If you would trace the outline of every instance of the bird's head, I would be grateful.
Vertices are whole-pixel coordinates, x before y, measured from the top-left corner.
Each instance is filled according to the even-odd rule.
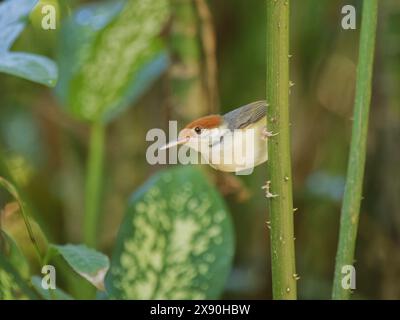
[[[219,115],[210,115],[198,119],[190,123],[184,128],[179,132],[178,139],[169,143],[161,148],[162,150],[178,145],[186,145],[200,152],[209,146],[210,143],[221,136],[221,130],[224,126],[223,122],[223,118]]]

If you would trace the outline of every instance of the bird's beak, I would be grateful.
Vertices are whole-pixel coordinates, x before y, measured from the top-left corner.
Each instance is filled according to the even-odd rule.
[[[181,138],[175,141],[173,141],[159,148],[159,150],[165,150],[172,147],[182,144],[183,144],[189,141],[190,138],[188,137],[183,137],[185,138]]]

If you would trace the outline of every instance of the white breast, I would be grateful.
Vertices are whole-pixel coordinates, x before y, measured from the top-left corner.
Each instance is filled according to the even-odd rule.
[[[213,167],[221,171],[234,172],[247,171],[268,160],[267,147],[267,143],[263,138],[263,130],[265,127],[265,118],[248,128],[234,131],[226,131],[221,141],[214,141],[209,148],[203,146],[201,149],[201,153],[205,160]]]

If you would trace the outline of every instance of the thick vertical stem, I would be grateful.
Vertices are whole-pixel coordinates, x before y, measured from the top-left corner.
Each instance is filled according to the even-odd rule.
[[[350,290],[342,288],[342,281],[343,277],[342,270],[343,266],[348,265],[353,265],[361,199],[366,153],[369,111],[371,95],[372,78],[374,54],[378,5],[377,0],[363,0],[362,16],[357,73],[353,125],[349,159],[347,177],[342,208],[341,215],[339,241],[337,253],[333,288],[332,295],[332,299],[348,299],[350,295]]]
[[[96,247],[97,231],[100,209],[100,202],[102,187],[102,174],[103,168],[104,146],[104,124],[99,121],[92,124],[90,140],[90,145],[89,156],[87,166],[85,205],[84,234],[84,238],[85,244],[91,247]]]
[[[270,196],[268,201],[271,220],[271,252],[273,299],[296,299],[297,295],[295,259],[292,190],[291,160],[290,151],[289,104],[289,0],[267,0],[267,48],[266,52],[267,60],[267,88],[266,93],[268,106],[267,111],[267,122],[268,130],[278,134],[269,139],[268,146],[268,180]]]

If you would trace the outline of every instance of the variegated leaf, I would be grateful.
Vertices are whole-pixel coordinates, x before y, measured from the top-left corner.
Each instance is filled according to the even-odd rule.
[[[154,175],[133,197],[129,205],[128,211],[120,229],[109,272],[106,278],[106,288],[111,298],[134,299],[204,299],[217,298],[221,293],[230,270],[234,247],[232,226],[229,214],[219,194],[198,169],[191,167],[181,167]]]

